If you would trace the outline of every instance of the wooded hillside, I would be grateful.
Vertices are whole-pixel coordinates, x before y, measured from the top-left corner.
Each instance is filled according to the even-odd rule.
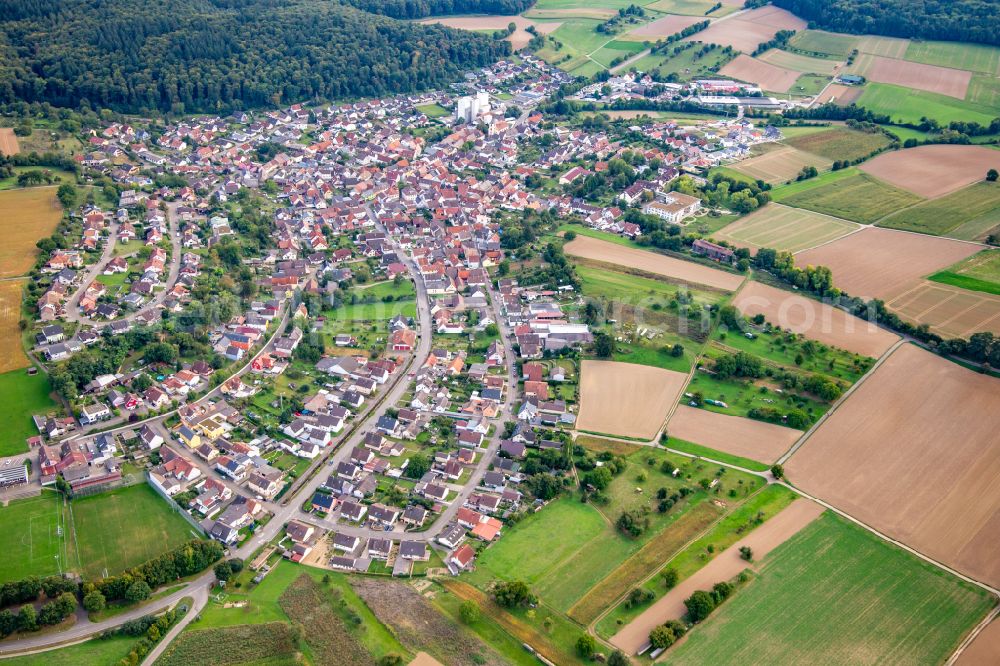
[[[0,104],[16,100],[45,101],[60,106],[77,106],[82,102],[119,111],[221,112],[237,108],[282,104],[300,100],[376,96],[445,86],[469,69],[486,65],[510,53],[509,43],[482,34],[396,20],[326,0],[162,0],[154,3],[135,0],[7,0],[0,5]]]
[[[874,34],[899,37],[982,43],[1000,45],[1000,3],[996,0],[773,0],[775,5],[786,9],[825,30],[858,34]]]

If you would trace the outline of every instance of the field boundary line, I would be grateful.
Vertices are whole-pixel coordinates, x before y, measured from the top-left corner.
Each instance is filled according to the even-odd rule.
[[[994,606],[994,608],[973,628],[948,659],[943,666],[953,666],[961,655],[988,626],[1000,615],[1000,606]]]
[[[811,427],[794,443],[790,449],[777,460],[775,464],[784,465],[790,457],[796,453],[825,421],[836,412],[843,403],[900,347],[908,342],[906,339],[901,338],[890,347],[872,366],[869,371],[856,381],[831,407],[828,411],[819,418],[815,424]]]

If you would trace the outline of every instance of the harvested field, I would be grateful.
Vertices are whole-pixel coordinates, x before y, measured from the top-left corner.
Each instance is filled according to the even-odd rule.
[[[996,535],[1000,525],[1000,452],[995,435],[1000,431],[1000,380],[975,373],[912,345],[905,345],[896,350],[809,439],[784,466],[789,477],[795,484],[917,550],[970,576],[995,586],[1000,584],[1000,558],[996,558]]]
[[[844,237],[815,249],[807,250],[796,255],[796,265],[821,265],[832,269],[835,286],[853,296],[891,300],[913,287],[917,280],[975,254],[981,247],[970,243],[878,228],[865,228],[859,232]]]
[[[61,216],[61,207],[55,196],[56,187],[40,187],[38,188],[19,189],[0,192],[0,231],[3,235],[4,241],[0,246],[0,278],[22,275],[30,270],[37,254],[36,242],[42,238],[49,236],[55,229]]]
[[[0,156],[10,156],[17,155],[20,151],[17,135],[14,134],[13,128],[0,128]]]
[[[1000,663],[1000,621],[995,620],[987,626],[961,654],[955,662],[955,666],[981,666]]]
[[[926,323],[936,332],[946,337],[967,337],[973,333],[983,331],[1000,333],[1000,296],[974,291],[936,282],[922,281],[915,287],[886,303],[888,307],[905,319],[918,323]]]
[[[645,439],[652,438],[659,430],[671,406],[675,404],[687,381],[687,374],[648,366],[620,362],[584,360],[582,364],[581,380],[581,406],[576,426],[578,430]]]
[[[742,539],[732,545],[691,576],[684,580],[611,638],[611,643],[628,654],[633,656],[647,642],[650,631],[655,627],[671,619],[679,619],[687,612],[683,601],[696,591],[710,589],[715,583],[731,579],[751,565],[740,557],[740,546],[751,546],[756,560],[763,559],[771,550],[783,543],[818,517],[825,510],[819,505],[807,499],[797,499],[793,503]]]
[[[872,55],[861,55],[851,68],[872,81],[896,85],[945,95],[959,99],[965,99],[972,76],[972,72]]]
[[[801,150],[833,160],[853,160],[866,157],[874,151],[888,146],[892,141],[881,132],[866,132],[854,130],[846,127],[835,127],[824,131],[797,136],[786,139],[785,143]]]
[[[1000,169],[1000,152],[984,146],[940,145],[927,145],[882,154],[860,166],[862,170],[893,185],[928,198],[936,198],[983,179],[990,167]]]
[[[430,654],[447,666],[458,666],[469,663],[500,666],[504,663],[503,659],[471,632],[451,622],[411,586],[401,582],[381,580],[362,576],[350,578],[352,587],[381,621],[388,626],[404,645]]]
[[[569,617],[586,626],[591,623],[625,591],[640,583],[652,571],[673,556],[695,537],[703,532],[718,519],[722,512],[721,508],[710,502],[702,502],[685,513],[597,584],[569,610]]]
[[[30,366],[30,362],[23,350],[20,327],[22,294],[24,280],[5,280],[0,283],[0,374]]]
[[[822,58],[815,58],[777,49],[771,49],[757,57],[761,61],[771,64],[777,67],[796,71],[800,73],[806,73],[828,75],[832,75],[839,69],[841,62]]]
[[[627,39],[634,37],[643,40],[647,39],[654,40],[658,38],[671,36],[704,19],[692,16],[668,15],[646,24],[628,33],[622,38]]]
[[[680,404],[668,423],[668,431],[671,436],[702,445],[727,453],[766,463],[773,463],[796,442],[803,432],[791,428],[746,418],[721,414]]]
[[[564,250],[569,255],[626,266],[669,278],[687,284],[702,285],[721,290],[732,291],[739,287],[744,277],[699,264],[590,237],[578,235],[575,239],[565,245]]]
[[[806,297],[757,282],[749,282],[732,302],[748,318],[762,313],[768,322],[828,345],[873,358],[878,358],[900,339],[897,335],[838,309]]]
[[[533,26],[541,34],[549,34],[563,24],[556,22],[535,22],[520,16],[480,16],[437,18],[420,21],[424,23],[434,23],[444,25],[448,27],[474,31],[487,30],[505,30],[512,21],[517,27],[514,33],[507,38],[515,50],[522,48],[528,44],[532,35],[526,31],[526,27]]]
[[[676,666],[715,664],[835,664],[839,666],[869,666],[873,664],[916,666],[943,664],[972,626],[987,613],[994,599],[984,590],[967,584],[828,511],[775,548],[758,568],[759,573],[669,652],[669,663]]]
[[[821,104],[833,102],[841,106],[848,106],[858,100],[864,92],[864,88],[857,86],[850,86],[839,84],[831,84],[817,98],[816,103]]]
[[[748,175],[755,179],[763,180],[773,185],[786,182],[795,179],[804,166],[813,166],[820,170],[828,169],[832,164],[832,160],[811,154],[787,146],[756,157],[751,158],[732,165],[731,168]]]
[[[757,84],[766,91],[783,92],[788,91],[798,78],[800,73],[794,70],[784,68],[741,54],[727,64],[719,71],[719,75]]]
[[[917,204],[921,201],[920,197],[907,191],[889,185],[860,171],[847,169],[837,172],[829,172],[829,178],[820,177],[794,184],[790,187],[800,186],[794,194],[774,194],[775,199],[787,205],[803,208],[865,224],[870,224],[905,207]]]
[[[772,203],[744,217],[740,218],[717,233],[716,238],[727,240],[737,246],[753,249],[764,247],[785,251],[796,252],[837,239],[860,228],[854,223],[803,209],[799,209]]]
[[[689,37],[684,41],[696,41],[708,44],[712,43],[728,46],[747,53],[753,52],[759,44],[768,41],[780,30],[803,30],[807,23],[785,10],[771,6],[765,6],[745,13],[738,17],[720,22],[714,22],[705,30]]]

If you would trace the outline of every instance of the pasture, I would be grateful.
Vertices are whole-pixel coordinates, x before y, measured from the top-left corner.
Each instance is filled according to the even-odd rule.
[[[0,283],[0,374],[28,367],[31,363],[24,352],[21,339],[22,333],[20,327],[22,299],[23,281],[19,280],[5,280]]]
[[[32,415],[37,414],[43,415],[56,411],[57,406],[51,397],[52,389],[47,375],[39,371],[36,375],[28,375],[24,369],[0,373],[0,404],[4,405],[0,413],[0,457],[14,455],[28,451],[27,438],[39,434],[32,420]],[[20,349],[20,339],[16,343]]]
[[[564,246],[565,254],[641,270],[683,283],[730,291],[735,290],[743,282],[743,276],[688,261],[587,236],[581,234]]]
[[[635,654],[645,643],[652,628],[671,619],[681,619],[686,611],[684,600],[699,589],[706,590],[719,581],[731,580],[751,565],[740,557],[739,547],[749,546],[758,560],[763,559],[772,551],[814,521],[824,511],[820,505],[805,499],[798,499],[775,516],[726,549],[702,568],[670,590],[640,615],[618,632],[611,640],[612,644],[629,654]]]
[[[735,170],[756,179],[762,180],[773,185],[794,180],[804,167],[812,166],[821,171],[828,169],[832,164],[832,160],[801,151],[789,146],[785,146],[768,152],[762,155],[741,161],[730,166]]]
[[[729,454],[765,463],[773,463],[795,443],[802,433],[791,428],[746,418],[721,414],[680,404],[668,422],[667,429],[671,436],[702,445]]]
[[[3,234],[4,242],[0,247],[0,278],[6,278],[25,274],[33,265],[37,254],[36,243],[42,238],[49,236],[55,229],[61,217],[61,207],[55,196],[56,187],[38,187],[34,188],[19,189],[0,192],[0,230]]]
[[[837,347],[862,356],[873,358],[879,357],[900,339],[897,335],[836,308],[799,294],[775,288],[759,282],[750,282],[744,287],[733,301],[733,305],[739,309],[744,316],[752,317],[761,313],[769,323],[830,346]]]
[[[584,360],[581,369],[581,406],[576,425],[578,430],[645,439],[653,437],[659,429],[670,408],[676,401],[688,377],[682,373],[638,364],[609,361]]]
[[[827,511],[775,549],[763,561],[758,575],[668,653],[671,664],[743,663],[833,663],[846,665],[880,663],[909,664],[943,663],[965,634],[992,606],[992,599],[985,591],[965,583],[887,543],[859,527]]]
[[[671,36],[702,20],[700,17],[691,16],[667,15],[639,27],[624,35],[622,39],[631,39],[639,41],[649,40],[654,41],[659,38]]]
[[[142,563],[197,536],[189,524],[175,511],[146,483],[140,484],[74,500],[71,507],[79,557],[84,577],[93,579],[117,574],[128,568]]]
[[[994,220],[1000,210],[1000,183],[979,182],[941,197],[927,201],[889,216],[879,221],[878,226],[935,235],[945,235],[965,240],[975,240],[992,229],[992,225],[979,223],[981,219]]]
[[[811,29],[797,32],[790,41],[790,46],[799,51],[810,53],[830,55],[845,58],[855,46],[858,40],[856,36]]]
[[[985,250],[945,270],[931,275],[928,279],[940,283],[949,284],[971,290],[1000,295],[1000,250]]]
[[[885,183],[864,173],[856,173],[849,176],[825,182],[817,179],[802,182],[802,188],[798,193],[788,196],[782,196],[781,203],[865,224],[870,224],[900,209],[921,202],[920,197],[907,191]],[[814,181],[816,186],[809,187]]]
[[[837,61],[821,58],[816,58],[778,49],[770,49],[756,58],[762,61],[783,69],[792,70],[802,73],[819,74],[828,76],[832,75],[838,70],[841,63]]]
[[[837,126],[823,131],[796,136],[785,139],[785,143],[797,149],[833,160],[853,160],[866,157],[874,151],[886,147],[891,143],[891,139],[881,132],[866,132],[854,130],[843,126]]]
[[[867,228],[815,249],[804,251],[795,256],[797,265],[821,265],[832,269],[835,286],[854,296],[891,299],[910,288],[922,277],[958,262],[978,252],[977,246],[952,240],[877,228]]]
[[[729,241],[735,245],[755,249],[763,247],[786,251],[795,252],[819,245],[839,238],[860,228],[854,223],[813,212],[772,203],[744,217],[740,218],[717,233],[715,237]]]
[[[0,581],[20,580],[30,575],[44,576],[77,569],[77,564],[73,548],[67,510],[63,506],[63,497],[53,490],[43,490],[40,496],[13,501],[0,509],[0,549],[5,554],[0,566]]]
[[[927,324],[935,331],[947,337],[967,337],[974,332],[985,331],[1000,333],[1000,296],[983,293],[983,288],[972,292],[966,288],[970,283],[962,279],[950,281],[946,280],[922,281],[912,288],[887,302],[887,306],[901,316],[919,324]],[[989,283],[972,283],[986,287]],[[962,283],[953,287],[954,282]],[[991,285],[995,291],[997,285]]]
[[[96,638],[73,645],[36,653],[4,658],[4,666],[78,666],[82,664],[116,664],[125,659],[135,646],[136,638],[129,636],[115,636],[108,638]]]
[[[766,91],[785,92],[789,90],[799,77],[798,71],[777,66],[773,64],[741,54],[723,67],[718,73],[723,76],[757,84]]]
[[[18,138],[14,133],[13,128],[4,127],[0,129],[0,156],[11,156],[16,155],[20,152],[20,148]]]
[[[919,124],[922,117],[932,118],[944,125],[953,121],[977,122],[987,126],[996,115],[996,109],[944,95],[884,83],[869,83],[862,88],[856,88],[862,93],[856,101],[859,106],[863,106],[874,112],[889,115],[894,122],[901,122]]]
[[[748,53],[753,52],[759,44],[768,41],[780,30],[803,30],[806,26],[806,22],[782,9],[770,5],[749,11],[737,17],[721,22],[714,22],[707,29],[685,39],[685,41],[693,41],[731,46],[735,49]]]
[[[973,372],[913,345],[900,346],[805,443],[784,466],[789,479],[798,486],[894,538],[970,576],[997,586],[1000,581],[1000,561],[996,556],[995,524],[1000,517],[1000,485],[994,482],[1000,467],[1000,450],[996,445],[996,434],[1000,429],[1000,380]]]
[[[931,199],[942,196],[983,179],[990,168],[1000,168],[1000,151],[983,146],[965,145],[927,145],[882,154],[860,166],[861,170],[894,186]]]
[[[967,71],[865,54],[861,54],[850,67],[851,72],[865,77],[871,81],[940,94],[961,100],[965,99],[972,73]]]

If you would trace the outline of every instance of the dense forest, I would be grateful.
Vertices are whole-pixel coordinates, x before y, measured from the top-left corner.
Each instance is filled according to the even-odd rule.
[[[17,100],[47,102],[59,106],[96,106],[122,111],[222,112],[240,108],[284,104],[296,101],[376,96],[445,86],[469,69],[484,66],[510,53],[509,43],[481,34],[396,20],[327,0],[166,0],[149,4],[135,0],[5,0],[0,6],[0,104]]]
[[[1000,45],[1000,2],[996,0],[774,0],[774,4],[790,11],[821,29],[858,34],[874,34],[899,37],[982,43]]]
[[[491,14],[512,15],[521,13],[533,5],[536,0],[343,0],[345,3],[366,11],[402,19],[410,19],[457,14]]]

